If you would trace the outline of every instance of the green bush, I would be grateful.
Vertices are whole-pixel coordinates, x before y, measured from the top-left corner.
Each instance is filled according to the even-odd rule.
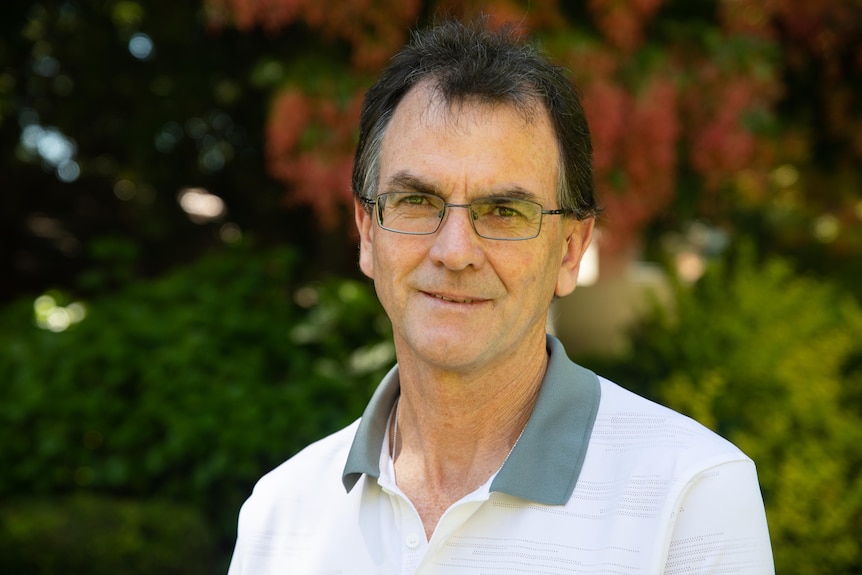
[[[86,319],[59,334],[34,326],[33,301],[17,303],[0,311],[0,458],[4,463],[0,478],[0,501],[56,497],[81,491],[141,500],[154,498],[182,503],[201,511],[211,524],[223,553],[229,553],[239,507],[257,478],[307,444],[358,417],[377,381],[394,361],[390,326],[369,286],[351,280],[331,280],[312,285],[297,285],[298,256],[287,248],[260,253],[240,248],[216,255],[163,278],[129,285],[120,292],[88,302]]]
[[[673,310],[658,310],[633,336],[631,355],[624,359],[624,380],[640,377],[646,394],[705,423],[741,447],[756,462],[764,494],[778,572],[810,575],[862,573],[862,449],[862,361],[862,311],[853,299],[822,280],[794,275],[787,264],[773,260],[759,266],[743,253],[734,263],[715,267],[692,289],[679,285]]]
[[[206,575],[214,572],[215,551],[211,533],[199,511],[173,503],[151,502],[144,503],[86,496],[77,496],[58,500],[22,503],[13,507],[0,509],[0,564],[4,573],[13,574],[66,575],[72,573],[95,575],[144,575],[157,573],[161,575]]]

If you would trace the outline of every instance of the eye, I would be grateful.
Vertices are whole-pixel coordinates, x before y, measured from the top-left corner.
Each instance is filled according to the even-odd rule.
[[[422,205],[431,203],[429,196],[418,194],[405,194],[399,198],[399,204]]]
[[[523,217],[523,214],[514,207],[510,205],[498,205],[494,207],[491,213],[497,217],[510,218]]]
[[[434,195],[420,192],[393,192],[385,194],[388,204],[387,209],[396,211],[400,214],[410,214],[414,215],[430,213],[435,213],[442,209],[443,200]]]
[[[477,211],[481,216],[497,218],[502,220],[529,219],[531,204],[520,200],[505,198],[491,198],[478,202]]]

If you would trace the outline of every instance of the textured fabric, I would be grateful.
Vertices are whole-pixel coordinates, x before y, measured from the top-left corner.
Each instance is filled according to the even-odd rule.
[[[616,574],[761,574],[774,572],[763,506],[753,463],[733,445],[688,418],[639,397],[570,363],[556,339],[548,338],[551,358],[541,393],[551,400],[546,411],[538,403],[530,421],[532,440],[525,435],[498,475],[446,511],[428,542],[419,515],[395,483],[393,463],[388,452],[388,420],[397,391],[397,370],[386,378],[363,418],[361,431],[360,421],[309,447],[262,478],[240,512],[239,533],[229,575],[282,573],[409,574],[611,573]],[[601,398],[593,414],[583,405],[558,406],[560,397]],[[549,442],[557,451],[543,450],[538,464],[531,455],[540,442]],[[562,503],[546,503],[564,484],[567,494]],[[582,424],[580,440],[572,442],[572,423]],[[565,387],[589,388],[593,384],[601,389],[571,394]],[[567,418],[566,411],[579,411],[581,417]],[[582,464],[560,461],[582,457]],[[537,480],[544,475],[558,475],[553,480]]]

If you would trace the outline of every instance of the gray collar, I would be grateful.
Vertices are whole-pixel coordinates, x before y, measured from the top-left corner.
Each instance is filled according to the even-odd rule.
[[[600,387],[597,375],[570,361],[561,343],[550,334],[547,338],[549,361],[536,404],[521,438],[490,486],[490,490],[501,492],[523,499],[545,504],[565,505],[572,494],[585,458],[600,399]],[[343,484],[349,493],[362,474],[379,477],[380,452],[390,414],[400,390],[400,384],[396,365],[381,382],[370,401],[362,417],[343,472]]]

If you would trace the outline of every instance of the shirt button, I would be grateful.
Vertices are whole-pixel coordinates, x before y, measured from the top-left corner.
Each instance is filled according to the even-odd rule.
[[[405,543],[408,548],[414,549],[418,546],[420,541],[418,536],[415,534],[409,534],[405,539]]]

